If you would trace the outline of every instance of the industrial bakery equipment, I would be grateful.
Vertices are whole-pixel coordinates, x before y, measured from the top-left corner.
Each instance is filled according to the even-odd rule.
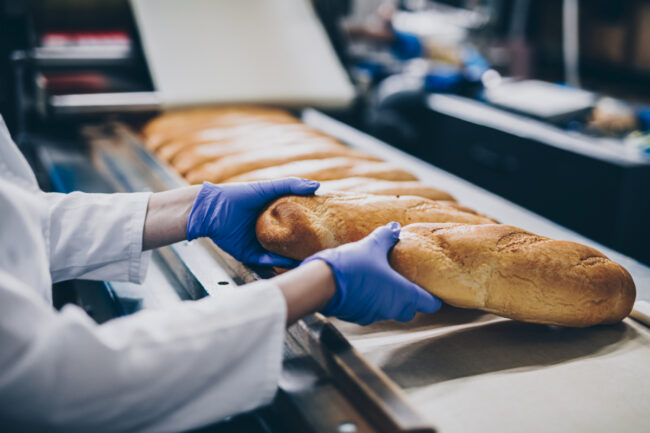
[[[580,330],[531,325],[506,320],[487,314],[446,308],[436,316],[421,316],[409,324],[381,323],[365,328],[312,315],[287,331],[285,369],[277,401],[262,416],[279,417],[294,428],[327,431],[355,426],[360,431],[469,431],[487,426],[491,429],[539,431],[547,429],[541,420],[551,417],[558,432],[583,428],[592,431],[624,424],[628,431],[643,431],[643,417],[638,416],[650,407],[646,389],[649,330],[630,318],[616,326]],[[88,188],[82,172],[100,174],[115,190],[128,191],[165,189],[186,184],[178,175],[144,149],[133,126],[121,121],[84,126],[82,140],[89,148],[85,150],[65,148],[50,139],[34,139],[35,149],[51,174],[65,188]],[[183,242],[157,251],[153,267],[142,289],[126,283],[106,283],[120,310],[127,313],[140,306],[154,308],[182,298],[198,298],[231,284],[242,284],[268,275],[268,270],[244,268],[208,241]],[[442,185],[457,198],[499,219],[554,238],[572,240],[594,246],[627,268],[636,280],[639,302],[650,300],[650,269],[642,265],[412,157],[313,110],[305,110],[302,117],[310,125],[341,139],[351,146],[392,161],[416,173],[426,183]],[[561,395],[579,402],[579,410],[569,409]],[[593,378],[600,378],[602,391],[593,390]],[[625,397],[627,405],[616,404]]]
[[[557,431],[647,431],[647,413],[650,408],[650,330],[629,317],[617,326],[571,329],[525,324],[474,311],[447,308],[435,315],[418,317],[409,324],[381,323],[365,328],[313,314],[287,330],[283,373],[278,394],[272,406],[249,415],[257,431],[376,432]],[[48,127],[25,124],[20,142],[55,190],[120,191],[162,190],[186,185],[185,181],[143,146],[138,132],[143,120],[166,104],[164,97],[152,88],[137,92],[81,95],[43,93],[42,113]],[[180,243],[156,250],[146,281],[140,288],[128,283],[106,282],[102,289],[112,315],[124,315],[142,308],[160,308],[180,300],[206,297],[226,286],[239,285],[272,275],[268,269],[251,269],[237,262],[207,240]],[[457,200],[499,220],[552,238],[571,240],[593,246],[628,269],[636,282],[639,303],[650,302],[650,268],[564,228],[382,142],[376,140],[313,109],[295,110],[305,123],[352,146],[411,171],[425,183],[449,191]],[[30,52],[17,57],[17,70],[36,72],[40,61]]]

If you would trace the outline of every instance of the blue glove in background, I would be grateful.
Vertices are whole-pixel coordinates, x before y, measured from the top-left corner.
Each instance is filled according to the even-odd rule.
[[[324,260],[332,268],[337,286],[336,294],[321,312],[326,315],[365,325],[378,321],[392,319],[404,322],[412,320],[416,312],[433,313],[440,309],[441,301],[417,285],[411,282],[391,268],[388,262],[388,252],[398,240],[401,227],[398,223],[393,222],[377,229],[364,239],[335,248],[319,252],[306,259],[303,263],[315,260]]]
[[[288,178],[276,180],[246,183],[236,183],[215,185],[208,182],[204,183],[193,205],[187,224],[187,239],[191,240],[200,237],[209,237],[222,249],[241,262],[249,264],[276,266],[288,268],[296,266],[299,262],[267,251],[258,242],[255,231],[256,220],[263,209],[269,202],[281,196],[290,194],[305,195],[313,194],[319,186],[319,182],[298,178]]]

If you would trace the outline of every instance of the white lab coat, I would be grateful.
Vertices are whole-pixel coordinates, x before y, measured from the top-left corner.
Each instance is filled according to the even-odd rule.
[[[280,290],[268,281],[223,291],[219,295],[194,302],[184,302],[167,310],[145,311],[97,325],[77,306],[67,306],[59,313],[51,307],[51,285],[53,281],[78,278],[140,282],[145,275],[149,254],[141,252],[142,232],[149,194],[61,194],[41,192],[30,168],[12,141],[0,116],[0,430],[85,432],[154,431],[179,431],[203,425],[269,403],[275,394],[281,369],[286,304]]]

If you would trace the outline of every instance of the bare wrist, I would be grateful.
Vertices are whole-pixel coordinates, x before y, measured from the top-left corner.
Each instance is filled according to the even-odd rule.
[[[315,260],[286,273],[278,276],[273,279],[274,283],[281,289],[287,303],[287,326],[304,316],[320,310],[325,307],[336,292],[336,285],[333,273],[331,269],[327,263],[321,260]]]

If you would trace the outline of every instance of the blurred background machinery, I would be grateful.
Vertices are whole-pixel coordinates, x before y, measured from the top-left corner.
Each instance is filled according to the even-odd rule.
[[[511,0],[513,1],[418,1],[384,2],[344,20],[343,28],[348,37],[347,54],[350,70],[361,90],[359,109],[345,120],[388,142],[581,233],[650,263],[648,220],[650,216],[650,134],[650,65],[646,57],[650,50],[650,2],[645,1]]]

